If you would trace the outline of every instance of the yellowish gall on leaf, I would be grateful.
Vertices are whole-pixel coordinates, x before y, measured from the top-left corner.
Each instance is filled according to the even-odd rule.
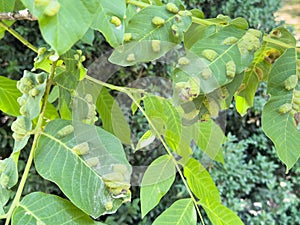
[[[281,105],[278,111],[280,112],[278,113],[284,114],[290,112],[292,109],[292,104],[288,103],[284,103],[286,104]]]
[[[211,61],[215,60],[218,55],[219,54],[215,51],[210,49],[205,49],[204,51],[203,49],[202,55],[207,59],[210,61]]]
[[[177,14],[175,13],[178,13],[179,9],[174,3],[173,3],[167,3],[166,8],[169,12]]]
[[[160,26],[164,25],[165,21],[163,18],[156,16],[152,19],[152,23],[156,26]]]
[[[152,40],[151,43],[152,48],[153,52],[160,52],[161,48],[160,49],[161,44],[160,40]]]
[[[232,61],[228,61],[230,62],[226,63],[226,76],[232,79],[233,78],[234,78],[236,71],[236,66],[234,62]]]
[[[127,57],[126,59],[128,62],[132,62],[135,61],[135,57],[134,53],[130,53]]]
[[[130,33],[125,33],[124,36],[124,41],[127,42],[131,41],[132,39],[132,34]]]
[[[289,78],[284,81],[284,85],[286,90],[290,90],[294,89],[297,85],[298,81],[298,76],[296,75],[291,75]]]
[[[190,60],[186,57],[182,57],[178,59],[178,64],[181,65],[189,65],[190,64]]]
[[[116,16],[112,16],[110,22],[116,26],[117,27],[118,27],[122,24],[121,20],[117,17]]]

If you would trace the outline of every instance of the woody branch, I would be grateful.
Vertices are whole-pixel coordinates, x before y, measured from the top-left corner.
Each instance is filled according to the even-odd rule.
[[[33,21],[38,19],[30,13],[28,9],[24,9],[16,12],[0,12],[0,20],[29,20]]]

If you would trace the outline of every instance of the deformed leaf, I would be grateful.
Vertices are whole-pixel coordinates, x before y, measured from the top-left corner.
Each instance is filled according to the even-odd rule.
[[[92,28],[99,31],[103,34],[105,38],[112,47],[116,47],[120,45],[123,41],[125,26],[123,19],[125,14],[126,8],[126,2],[122,0],[113,0],[115,1],[107,0],[101,0],[99,9],[97,10],[97,14],[92,24]]]
[[[197,218],[196,211],[194,207],[192,199],[180,199],[175,202],[160,215],[157,217],[153,223],[153,225],[169,225],[167,224],[174,225],[172,224],[181,225],[196,225],[197,223]]]
[[[300,156],[300,133],[296,126],[296,122],[293,113],[288,113],[290,105],[284,105],[287,104],[292,104],[293,100],[293,90],[287,90],[285,87],[284,81],[297,72],[297,55],[295,49],[287,49],[280,58],[277,59],[270,72],[268,80],[268,92],[271,97],[264,107],[262,114],[262,127],[267,136],[274,142],[276,150],[280,158],[287,167],[287,171],[296,163]]]
[[[103,223],[97,222],[92,219],[86,214],[77,208],[70,202],[67,200],[57,196],[43,193],[39,192],[34,192],[25,196],[14,211],[12,218],[12,225],[21,224],[36,224],[40,225],[55,224],[83,225],[100,225]]]
[[[113,63],[124,66],[129,66],[140,62],[151,61],[156,59],[162,56],[176,45],[182,41],[184,33],[192,23],[191,16],[187,15],[181,16],[167,10],[165,6],[161,6],[151,5],[151,6],[144,8],[130,19],[126,28],[126,33],[130,33],[131,35],[130,41],[123,45],[116,48],[109,59]],[[157,42],[154,49],[151,40],[160,40],[160,45],[158,49]]]
[[[145,173],[143,177],[140,196],[141,198],[141,204],[142,218],[152,209],[157,205],[162,197],[167,193],[175,179],[175,173],[176,171],[174,163],[169,155],[163,155],[156,159],[150,164]]]
[[[126,184],[128,190],[130,180],[131,168],[127,160],[121,144],[119,140],[109,133],[98,127],[81,123],[62,120],[55,120],[48,123],[44,131],[40,136],[34,158],[36,168],[39,174],[46,179],[55,182],[72,203],[85,212],[95,218],[107,213],[111,213],[115,212],[125,199],[126,195],[121,195],[113,196],[101,177],[112,172],[114,164],[123,164],[127,169],[122,176]],[[88,153],[81,156],[72,151],[73,147],[83,142],[87,142],[89,149]],[[57,134],[60,130],[70,126],[74,127],[72,131],[63,136]],[[114,206],[108,210],[106,206],[108,202],[112,202]],[[91,165],[89,161],[96,159],[96,164]]]
[[[88,1],[78,0],[67,0],[59,1],[59,9],[57,9],[56,13],[51,12],[50,16],[45,13],[48,5],[40,5],[36,4],[31,0],[21,0],[27,9],[28,8],[32,14],[38,18],[40,29],[44,39],[59,55],[61,55],[70,49],[77,41],[81,39],[88,30],[94,19],[99,9],[99,1],[95,0]],[[77,6],[75,7],[69,7],[72,6]],[[64,26],[60,25],[64,24]]]

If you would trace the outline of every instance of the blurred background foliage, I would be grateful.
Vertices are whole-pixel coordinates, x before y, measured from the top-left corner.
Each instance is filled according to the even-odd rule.
[[[261,130],[261,114],[262,108],[267,99],[265,84],[261,84],[256,94],[255,105],[244,117],[240,117],[233,107],[224,112],[226,123],[226,132],[228,139],[224,146],[225,165],[223,165],[212,161],[198,149],[194,147],[194,156],[198,159],[207,167],[218,187],[222,196],[223,203],[237,213],[247,225],[271,225],[276,224],[295,225],[300,224],[300,166],[299,162],[286,176],[284,167],[277,157],[275,150],[271,143]],[[215,17],[220,13],[235,17],[241,16],[247,19],[251,27],[268,32],[277,25],[274,20],[274,14],[282,4],[282,0],[184,0],[187,8],[197,8],[202,9],[207,17]],[[132,186],[133,201],[122,206],[114,215],[98,218],[110,225],[150,225],[154,219],[165,209],[171,205],[176,199],[188,196],[186,190],[178,177],[171,189],[156,208],[149,213],[144,220],[140,218],[139,186]],[[19,80],[24,69],[31,70],[35,54],[20,43],[10,35],[6,33],[4,39],[0,40],[0,75]],[[168,60],[163,59],[156,62],[141,64],[128,68],[121,68],[107,81],[114,84],[125,86],[129,84],[135,84],[135,80],[147,77],[159,77],[164,80],[172,75]],[[93,66],[93,62],[109,53],[110,48],[103,37],[99,33],[95,34],[93,46],[82,42],[77,43],[75,48],[82,49],[87,59],[84,65],[89,66],[92,73],[97,73],[97,67]],[[156,158],[165,152],[158,143],[154,143],[147,151],[141,151],[134,153],[130,146],[124,146],[130,163],[137,168],[148,165]],[[14,119],[0,112],[0,157],[5,158],[10,154],[13,144],[10,127]],[[36,46],[45,46],[37,27],[37,22],[19,21],[12,26],[15,30]],[[54,184],[44,180],[32,169],[25,188],[24,194],[34,191],[40,191],[63,195]],[[134,115],[130,115],[128,107],[124,106],[124,111],[130,121],[132,132],[132,139],[135,143],[148,128],[145,118],[138,112]],[[22,172],[24,168],[29,149],[25,149],[22,153],[18,171]],[[132,178],[135,182],[141,180],[142,171],[134,171]],[[170,90],[168,82],[162,82],[166,90]],[[206,224],[211,224],[206,217]]]

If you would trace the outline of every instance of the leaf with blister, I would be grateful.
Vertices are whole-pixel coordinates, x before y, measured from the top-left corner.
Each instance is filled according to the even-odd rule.
[[[16,130],[13,129],[13,125],[12,127],[14,134],[13,133],[14,143],[13,152],[18,152],[24,148],[28,142],[28,141],[30,137],[30,132],[32,129],[32,124],[31,120],[27,117],[23,116],[18,116],[16,121],[13,122],[15,123],[19,123],[20,120],[21,124],[20,125],[16,124],[18,125]],[[19,130],[21,127],[22,133],[18,132],[18,128]],[[25,130],[25,134],[24,132]]]
[[[10,157],[3,160],[0,160],[0,216],[4,214],[5,214],[4,209],[5,206],[8,202],[11,197],[12,192],[11,189],[14,185],[15,186],[18,181],[18,172],[17,163],[19,155],[19,153],[12,153]]]
[[[284,81],[297,73],[297,54],[296,49],[291,49],[286,50],[274,64],[270,72],[268,79],[268,93],[271,97],[263,109],[262,116],[262,127],[267,136],[274,142],[276,150],[280,158],[287,167],[287,171],[296,163],[300,156],[300,133],[296,126],[296,122],[293,114],[280,112],[280,108],[285,104],[288,103],[292,104],[293,100],[293,94],[294,90],[288,90],[285,88]],[[299,90],[299,83],[297,88]]]
[[[205,168],[202,166],[200,162],[193,158],[190,158],[187,162],[183,164],[184,170],[184,175],[186,178],[188,182],[188,184],[191,190],[199,200],[206,199],[213,200],[218,202],[222,201],[218,190],[212,178]]]
[[[245,115],[248,109],[253,106],[254,101],[254,97],[256,93],[259,83],[268,79],[268,77],[273,65],[269,62],[274,62],[287,48],[278,44],[277,46],[276,42],[280,42],[287,43],[295,47],[296,42],[294,37],[289,31],[282,27],[278,27],[271,31],[269,36],[275,41],[275,43],[266,41],[263,41],[262,46],[259,50],[255,53],[253,62],[245,72],[245,75],[241,89],[238,92],[235,97],[236,101],[236,106],[237,110],[241,115]]]
[[[119,140],[109,133],[98,127],[77,122],[61,120],[55,120],[48,123],[44,131],[40,136],[34,158],[36,168],[39,174],[46,179],[55,182],[72,203],[85,212],[95,218],[107,213],[113,213],[119,208],[123,201],[123,195],[113,198],[102,179],[105,174],[111,173],[113,169],[112,165],[117,164],[122,164],[128,169],[124,173],[124,182],[129,183],[131,172],[131,167],[128,162],[122,146]],[[81,156],[76,154],[71,150],[74,146],[87,141],[89,148],[89,153]],[[73,126],[74,129],[62,136],[58,136],[59,131],[68,126]],[[109,202],[113,202],[113,207],[107,211],[105,206]],[[89,164],[92,159],[98,160],[93,165]]]
[[[197,218],[196,211],[193,204],[193,199],[189,199],[185,198],[187,199],[182,199],[178,200],[175,202],[161,214],[156,218],[152,224],[153,225],[169,225],[167,224],[173,225],[175,220],[175,225],[196,225],[197,223]]]
[[[70,49],[76,42],[82,38],[87,31],[91,25],[99,9],[99,1],[95,0],[88,1],[78,0],[62,0],[57,1],[60,6],[56,14],[51,16],[46,15],[45,12],[47,6],[40,6],[36,4],[31,0],[21,0],[27,9],[28,8],[32,14],[38,18],[39,24],[40,29],[45,41],[60,55],[61,55]],[[65,26],[61,26],[62,23]],[[75,7],[69,7],[72,6],[77,6]]]
[[[163,6],[149,6],[134,15],[130,20],[126,29],[126,33],[130,33],[132,36],[132,41],[128,42],[124,45],[117,48],[115,50],[110,57],[109,60],[113,63],[124,66],[127,66],[142,62],[155,60],[163,55],[182,41],[183,34],[192,23],[191,16],[180,16],[170,12]],[[153,51],[151,40],[160,40],[160,51]],[[153,18],[157,18],[154,22],[159,18],[165,22],[159,26],[152,23]],[[172,26],[177,28],[176,34]]]
[[[175,179],[175,175],[176,171],[174,163],[169,155],[163,155],[156,159],[150,164],[145,173],[142,180],[140,197],[141,199],[141,204],[142,218],[159,203],[161,198],[167,193]]]
[[[253,60],[254,53],[260,46],[260,39],[255,32],[242,30],[230,25],[229,25],[196,42],[187,52],[187,56],[190,60],[190,65],[181,66],[180,69],[191,76],[198,76],[200,79],[201,87],[201,92],[208,93],[222,86],[231,82],[235,74],[239,74],[245,70]],[[219,55],[212,61],[207,60],[203,55],[204,50],[212,50]],[[237,39],[237,42],[229,45],[224,43],[224,40],[229,37],[233,37]],[[206,70],[210,71],[211,76],[206,76],[202,75]],[[226,66],[230,61],[230,73],[228,73],[229,67],[227,69],[227,75],[226,72]],[[233,66],[236,67],[234,71],[232,70]]]
[[[47,194],[40,192],[33,192],[23,198],[14,211],[12,218],[12,225],[19,224],[35,224],[39,225],[54,224],[61,224],[84,225],[104,225],[100,222],[97,222],[92,219],[86,214],[77,208],[69,201],[55,195]]]
[[[123,41],[124,31],[125,27],[124,20],[123,20],[126,10],[126,2],[122,0],[116,0],[112,1],[110,0],[101,0],[100,2],[100,6],[97,12],[97,14],[91,26],[94,29],[99,31],[103,34],[105,38],[112,47],[116,47],[120,45]],[[112,18],[117,18],[119,19],[119,23],[113,23]]]

